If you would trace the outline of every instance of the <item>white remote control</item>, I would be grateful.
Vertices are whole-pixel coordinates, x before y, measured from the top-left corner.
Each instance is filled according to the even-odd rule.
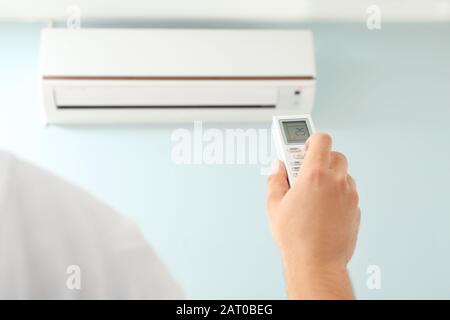
[[[279,159],[285,163],[286,168],[290,185],[293,185],[298,175],[306,153],[305,144],[310,135],[315,132],[314,126],[311,117],[308,115],[294,115],[292,116],[277,116],[273,117],[272,132]]]

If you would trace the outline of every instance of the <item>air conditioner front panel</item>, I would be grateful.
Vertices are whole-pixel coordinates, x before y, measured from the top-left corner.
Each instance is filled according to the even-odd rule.
[[[125,76],[227,76],[231,77],[242,76],[315,76],[314,51],[312,45],[312,33],[308,31],[291,30],[185,29],[121,29],[85,28],[68,30],[63,28],[43,29],[41,36],[41,59],[42,63],[41,70],[43,76],[106,76],[110,77]]]

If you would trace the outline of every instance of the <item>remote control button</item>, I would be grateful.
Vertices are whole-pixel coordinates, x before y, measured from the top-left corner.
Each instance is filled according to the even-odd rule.
[[[295,173],[299,171],[300,170],[300,166],[293,166],[292,169],[293,172]]]
[[[291,153],[291,158],[294,159],[303,159],[304,157],[304,155],[300,153],[293,153],[292,155]]]
[[[303,161],[298,160],[294,160],[289,163],[293,166],[298,166],[302,165]]]
[[[301,150],[301,148],[297,147],[290,147],[287,149],[291,152],[297,152]]]

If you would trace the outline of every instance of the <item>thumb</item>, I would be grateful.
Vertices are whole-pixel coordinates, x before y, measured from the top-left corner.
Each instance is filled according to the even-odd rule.
[[[269,177],[268,182],[267,206],[269,213],[276,208],[286,193],[289,189],[289,185],[285,166],[282,161],[276,160],[273,164],[273,174]]]

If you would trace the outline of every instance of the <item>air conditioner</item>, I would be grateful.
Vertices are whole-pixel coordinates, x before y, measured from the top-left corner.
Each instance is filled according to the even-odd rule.
[[[43,101],[47,123],[54,124],[123,123],[182,122],[197,120],[217,122],[270,122],[272,115],[307,114],[312,110],[315,85],[315,66],[312,34],[308,31],[282,30],[164,29],[67,29],[49,28],[42,31],[41,38],[40,67]]]

